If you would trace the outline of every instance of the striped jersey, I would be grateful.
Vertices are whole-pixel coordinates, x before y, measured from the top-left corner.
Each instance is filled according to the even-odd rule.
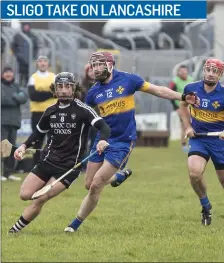
[[[98,107],[101,116],[109,126],[111,129],[111,135],[108,142],[118,141],[125,142],[136,140],[135,106],[134,93],[139,90],[143,91],[147,89],[150,85],[149,83],[143,80],[140,76],[130,73],[113,70],[113,78],[108,84],[97,82],[95,84],[88,92],[86,99],[86,103],[93,107]]]
[[[86,142],[88,134],[88,128],[90,125],[94,125],[97,121],[101,119],[93,109],[80,101],[81,100],[76,99],[66,106],[62,106],[57,103],[47,108],[43,114],[37,126],[38,131],[42,133],[46,133],[48,138],[46,146],[45,146],[41,155],[41,161],[44,161],[56,167],[63,169],[69,169],[82,159],[86,146]]]
[[[190,92],[196,92],[196,94],[200,99],[200,106],[196,107],[191,105],[190,110],[191,120],[193,129],[197,132],[201,132],[224,131],[224,88],[219,82],[215,89],[211,92],[207,93],[204,88],[204,81],[197,81],[199,82],[190,83],[185,87],[184,92],[186,94]]]

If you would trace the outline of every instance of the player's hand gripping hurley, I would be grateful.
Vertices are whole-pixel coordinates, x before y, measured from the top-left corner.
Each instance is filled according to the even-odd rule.
[[[13,145],[6,139],[5,138],[2,142],[1,140],[1,157],[4,158],[9,157],[11,155],[12,151],[13,148],[17,149],[19,148]],[[26,149],[25,152],[25,154],[34,154],[37,151],[41,151],[41,149]],[[23,157],[20,159],[23,159],[24,155],[24,154],[20,156]]]
[[[74,167],[69,170],[64,174],[52,183],[43,187],[43,188],[33,194],[31,198],[32,200],[35,199],[36,199],[41,196],[47,193],[53,186],[64,178],[75,169],[77,169],[79,167],[91,157],[98,152],[100,152],[98,151],[103,149],[99,149],[93,152],[88,156],[80,162],[75,165]],[[106,143],[104,145],[104,149],[110,144]]]

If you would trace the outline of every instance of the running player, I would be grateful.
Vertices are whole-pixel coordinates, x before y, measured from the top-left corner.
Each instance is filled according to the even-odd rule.
[[[154,85],[145,81],[137,75],[119,71],[113,69],[115,63],[112,54],[108,52],[97,52],[92,54],[89,62],[94,72],[96,83],[89,91],[86,98],[86,103],[93,107],[97,106],[101,116],[111,128],[111,135],[108,141],[110,145],[105,150],[103,154],[93,156],[88,163],[85,181],[86,187],[89,191],[82,204],[75,219],[64,231],[69,232],[75,232],[86,217],[93,211],[97,204],[101,192],[106,184],[110,183],[114,186],[119,185],[126,180],[127,176],[122,173],[115,173],[120,169],[122,170],[126,164],[133,148],[135,146],[136,136],[135,109],[134,94],[137,91],[141,91],[164,98],[172,100],[186,101],[191,104],[198,103],[197,98],[193,93],[188,95],[173,91],[166,87]],[[92,150],[96,149],[96,146],[99,140],[99,135],[98,135],[93,146]]]
[[[44,148],[39,161],[25,179],[21,187],[20,194],[20,198],[25,201],[30,200],[33,194],[44,186],[53,182],[76,164],[81,161],[85,148],[88,131],[88,126],[92,125],[100,131],[100,139],[97,145],[97,149],[100,155],[107,144],[107,140],[110,134],[110,128],[100,116],[90,107],[80,101],[77,97],[79,93],[79,87],[73,74],[68,72],[62,72],[56,76],[53,91],[58,99],[58,102],[47,108],[37,125],[37,129],[30,136],[25,143],[20,146],[14,153],[14,158],[21,161],[21,153],[23,154],[26,149],[34,145],[47,133],[48,137],[47,145]],[[33,201],[30,205],[26,207],[22,215],[9,231],[9,233],[16,233],[20,231],[39,215],[44,204],[50,199],[58,195],[70,186],[75,179],[79,176],[81,170],[77,169],[59,182],[46,194]]]
[[[215,131],[224,131],[224,88],[219,81],[224,71],[224,63],[220,60],[212,58],[206,61],[203,71],[204,75],[204,80],[188,84],[185,88],[184,92],[196,92],[200,100],[200,106],[197,108],[190,104],[190,114],[186,102],[181,102],[180,107],[181,118],[182,118],[186,131],[186,135],[190,138],[189,143],[188,164],[189,176],[192,187],[199,198],[202,209],[202,223],[205,227],[211,224],[212,216],[211,212],[212,206],[208,197],[203,175],[208,161],[211,158],[221,185],[224,187],[224,141],[219,139],[224,139],[223,137],[195,137],[195,132],[199,133],[203,133]]]

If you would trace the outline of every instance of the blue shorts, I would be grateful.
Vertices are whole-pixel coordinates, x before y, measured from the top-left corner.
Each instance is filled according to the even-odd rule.
[[[110,143],[110,144],[100,156],[98,153],[97,153],[90,158],[89,161],[98,163],[103,161],[106,160],[110,163],[117,168],[123,170],[126,165],[130,155],[135,145],[135,142],[133,141],[131,142],[118,142]],[[96,140],[91,150],[91,152],[96,150],[96,146],[98,142],[98,140]]]
[[[211,158],[216,170],[224,170],[224,140],[220,140],[219,138],[211,138],[211,137],[206,139],[204,138],[191,138],[189,141],[189,151],[188,156],[195,155],[197,155],[203,157],[207,161]]]

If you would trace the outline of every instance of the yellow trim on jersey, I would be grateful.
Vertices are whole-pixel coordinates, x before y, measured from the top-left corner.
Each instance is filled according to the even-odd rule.
[[[214,122],[224,121],[224,111],[216,112],[218,111],[213,111],[205,110],[197,108],[190,106],[190,110],[191,116],[195,119],[199,121],[210,123],[216,123]]]
[[[127,112],[131,110],[135,109],[135,104],[134,95],[129,95],[131,96],[124,97],[120,97],[116,99],[112,100],[99,104],[98,103],[98,107],[100,111],[100,116],[105,117],[109,115],[122,113]]]
[[[150,83],[145,81],[139,90],[144,92],[148,91],[148,90],[150,87]]]

